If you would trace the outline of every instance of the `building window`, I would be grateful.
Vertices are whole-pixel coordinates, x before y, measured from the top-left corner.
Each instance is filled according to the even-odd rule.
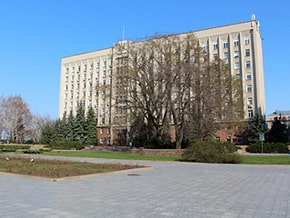
[[[66,68],[66,73],[69,73],[69,68]]]
[[[208,51],[208,45],[206,44],[201,47],[206,51]]]
[[[106,70],[104,70],[103,73],[103,78],[107,77],[106,76]]]
[[[248,107],[252,107],[253,105],[253,98],[251,97],[250,96],[247,100]]]
[[[249,73],[246,73],[246,80],[248,81],[252,80],[252,77],[251,72],[247,72]]]
[[[86,92],[85,91],[82,93],[82,97],[85,97],[86,96]]]
[[[234,40],[234,46],[239,46],[239,40]]]
[[[248,118],[252,118],[253,116],[253,110],[248,110]]]
[[[241,75],[240,74],[236,74],[235,77],[237,80],[241,78]]]
[[[105,60],[104,59],[103,66],[105,67],[107,65],[107,61]]]
[[[234,69],[240,69],[240,62],[235,62]]]
[[[245,38],[244,43],[245,41],[245,45],[249,45],[250,43],[250,39],[249,38]]]
[[[245,56],[248,56],[246,57],[250,56],[250,49],[246,49],[245,52]]]
[[[66,82],[68,82],[68,76],[66,76],[65,81]]]
[[[247,91],[248,93],[252,93],[252,85],[247,85]]]
[[[106,80],[104,79],[102,84],[105,85],[106,85]]]
[[[84,71],[85,73],[87,69],[87,65],[84,65]]]
[[[225,48],[228,48],[228,41],[225,41],[223,44],[224,49]]]
[[[251,62],[250,61],[246,61],[246,68],[251,68]]]
[[[99,68],[100,67],[100,63],[98,62],[97,61],[96,68]]]
[[[218,54],[214,54],[213,56],[215,61],[216,60],[218,59]]]
[[[228,59],[229,57],[229,53],[228,52],[224,52],[224,59]]]
[[[239,51],[234,51],[234,58],[239,58]]]
[[[214,50],[218,49],[218,43],[216,42],[214,43],[213,44],[213,48]]]

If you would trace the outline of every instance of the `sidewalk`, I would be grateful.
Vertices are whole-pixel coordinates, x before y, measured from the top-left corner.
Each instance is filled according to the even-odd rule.
[[[133,171],[128,171],[69,179],[54,182],[50,180],[25,177],[21,176],[0,174],[0,217],[7,217],[119,217],[129,218],[150,217],[221,217],[227,218],[240,217],[273,217],[290,218],[290,166],[233,165],[169,162],[134,161],[98,159],[67,158],[61,158],[73,160],[91,162],[106,162],[123,163],[144,165],[153,167],[148,169],[137,169]],[[56,158],[46,156],[44,158]]]

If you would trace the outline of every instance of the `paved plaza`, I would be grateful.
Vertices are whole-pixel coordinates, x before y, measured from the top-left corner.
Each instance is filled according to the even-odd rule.
[[[125,163],[151,166],[151,168],[97,175],[66,179],[54,181],[50,179],[43,179],[14,175],[0,174],[0,217],[65,217],[82,217],[86,218],[95,217],[105,218],[110,217],[125,218],[154,217],[217,217],[232,218],[236,217],[285,218],[290,218],[290,166],[276,166],[216,164],[187,163],[173,162],[129,161],[74,158],[65,158],[79,161]]]

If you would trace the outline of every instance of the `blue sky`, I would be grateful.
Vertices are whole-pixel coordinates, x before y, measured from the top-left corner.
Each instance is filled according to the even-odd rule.
[[[90,0],[51,0],[47,1],[33,0],[0,0],[0,95],[8,96],[13,95],[21,95],[24,100],[30,107],[32,113],[42,115],[48,115],[55,120],[58,115],[59,85],[61,57],[111,47],[114,42],[122,39],[122,30],[125,25],[125,39],[138,39],[158,33],[177,33],[202,29],[251,20],[251,15],[255,14],[261,26],[260,30],[263,38],[263,48],[266,104],[267,115],[277,109],[284,110],[290,110],[290,72],[289,68],[290,34],[290,1],[284,0],[271,1],[253,0],[222,0],[218,1],[208,0],[199,1],[185,0],[108,0],[104,1]]]

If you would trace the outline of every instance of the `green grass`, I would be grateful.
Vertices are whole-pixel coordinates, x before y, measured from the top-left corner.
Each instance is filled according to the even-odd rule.
[[[78,157],[95,158],[113,159],[130,160],[141,160],[160,161],[175,161],[181,159],[178,157],[171,157],[151,156],[133,153],[119,152],[108,152],[88,151],[52,151],[50,152],[44,152],[45,155],[54,156]]]
[[[161,161],[178,161],[182,158],[178,157],[171,157],[151,156],[132,153],[120,152],[110,152],[88,151],[52,151],[50,152],[44,152],[45,155],[54,156],[78,157],[91,158],[117,159],[128,160],[140,160]],[[288,155],[263,155],[265,156],[259,155],[242,155],[242,164],[269,164],[286,165],[290,165],[290,156]]]
[[[243,155],[242,163],[245,164],[265,164],[290,165],[290,156],[288,155]]]

